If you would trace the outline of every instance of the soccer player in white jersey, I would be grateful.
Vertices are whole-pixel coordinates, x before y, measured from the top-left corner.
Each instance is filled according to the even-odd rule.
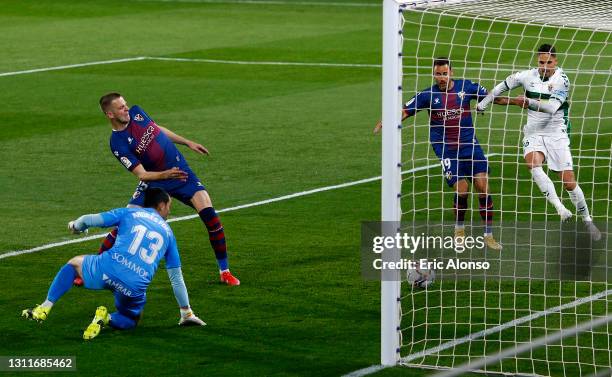
[[[568,102],[570,82],[567,76],[557,64],[556,50],[551,44],[544,44],[539,47],[537,54],[538,68],[518,72],[508,77],[494,88],[477,106],[477,110],[484,111],[493,100],[505,92],[521,86],[525,89],[525,96],[519,96],[506,103],[516,105],[528,109],[528,119],[524,129],[523,149],[525,161],[534,181],[547,199],[555,208],[563,221],[571,218],[572,214],[561,202],[555,190],[554,184],[541,167],[546,160],[550,169],[558,173],[569,196],[577,211],[577,215],[581,216],[593,239],[597,240],[601,238],[601,234],[593,222],[582,190],[576,181],[573,169],[573,164],[568,135],[570,124],[568,116],[569,110]]]

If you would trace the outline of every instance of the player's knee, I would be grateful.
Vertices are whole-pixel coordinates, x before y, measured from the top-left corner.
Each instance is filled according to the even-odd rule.
[[[76,256],[70,259],[67,263],[76,269],[82,266],[83,258],[82,254],[81,256]]]
[[[456,186],[456,191],[458,195],[463,196],[467,196],[468,192],[469,186],[468,182],[466,180],[462,179],[462,180],[457,181]]]
[[[568,191],[573,191],[576,187],[577,185],[575,181],[565,181],[563,182],[564,188]]]
[[[194,207],[197,211],[200,211],[205,208],[212,207],[212,202],[210,197],[207,191],[203,190],[199,191],[192,197],[191,202]]]
[[[486,177],[482,177],[474,180],[474,185],[477,191],[482,195],[487,193],[488,189],[488,182]]]

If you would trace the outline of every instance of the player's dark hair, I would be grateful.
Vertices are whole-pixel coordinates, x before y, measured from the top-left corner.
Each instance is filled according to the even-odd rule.
[[[116,99],[121,97],[123,96],[119,93],[115,92],[111,92],[102,96],[99,101],[99,103],[101,110],[105,113],[112,102]]]
[[[169,195],[164,189],[160,188],[152,187],[154,188],[148,188],[144,193],[144,207],[149,208],[157,208],[160,203],[168,203],[170,199]]]
[[[549,53],[552,57],[556,57],[556,50],[553,45],[547,44],[542,44],[538,49],[538,53]]]
[[[449,69],[452,69],[450,61],[447,57],[438,57],[434,59],[433,64],[434,68],[436,66],[441,66],[448,65]]]

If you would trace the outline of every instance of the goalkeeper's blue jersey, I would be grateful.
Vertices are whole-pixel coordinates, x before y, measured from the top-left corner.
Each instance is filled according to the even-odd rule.
[[[105,275],[103,279],[128,289],[134,297],[144,294],[154,275],[162,258],[166,260],[166,268],[176,268],[181,266],[176,240],[170,227],[155,209],[148,208],[119,208],[100,214],[104,221],[104,227],[119,226],[116,241],[112,248],[100,255],[100,268]]]
[[[454,87],[449,91],[442,91],[435,85],[418,93],[407,102],[403,108],[405,115],[412,116],[421,110],[427,110],[430,118],[430,141],[435,151],[444,150],[444,155],[455,153],[463,146],[472,146],[478,143],[475,137],[473,122],[470,105],[471,100],[481,101],[487,94],[486,89],[478,84],[464,79],[454,81]]]
[[[190,170],[188,165],[183,156],[174,144],[169,138],[149,116],[143,109],[136,105],[129,109],[130,120],[126,128],[120,131],[113,130],[110,140],[110,147],[113,154],[124,166],[127,170],[131,171],[140,164],[148,171],[162,171],[176,167],[184,171]]]

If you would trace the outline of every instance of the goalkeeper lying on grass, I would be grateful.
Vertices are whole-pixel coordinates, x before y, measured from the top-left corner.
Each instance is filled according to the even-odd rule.
[[[110,314],[105,306],[101,306],[96,309],[95,316],[83,334],[84,339],[92,339],[98,335],[102,327],[108,325],[117,329],[130,329],[135,327],[141,316],[146,300],[146,289],[151,282],[162,256],[166,262],[166,267],[181,314],[179,325],[206,325],[191,311],[186,287],[183,280],[179,255],[174,235],[165,220],[170,212],[171,198],[162,188],[151,188],[145,192],[145,208],[120,208],[99,214],[85,215],[69,223],[68,228],[75,233],[83,232],[90,227],[118,227],[118,235],[115,244],[108,252],[98,255],[82,255],[72,258],[58,272],[49,289],[46,300],[35,308],[22,310],[23,317],[43,322],[48,316],[53,306],[73,285],[74,278],[78,276],[83,279],[85,288],[97,290],[107,289],[114,292],[116,311]]]

